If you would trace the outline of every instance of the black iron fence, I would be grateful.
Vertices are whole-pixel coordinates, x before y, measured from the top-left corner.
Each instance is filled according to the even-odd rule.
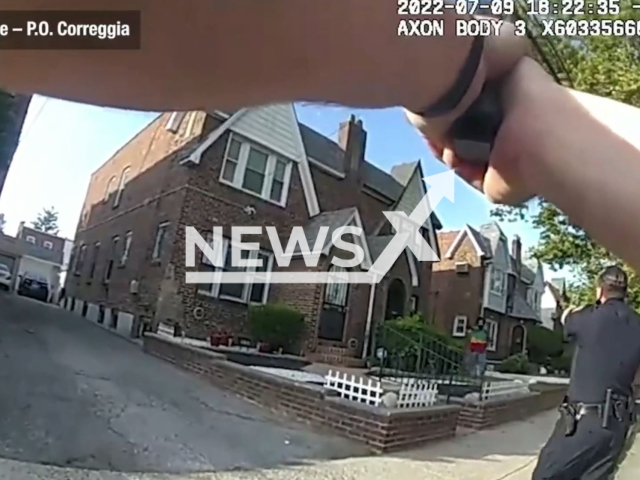
[[[468,394],[482,391],[483,378],[471,375],[467,369],[465,353],[462,349],[447,343],[439,338],[426,332],[413,332],[409,333],[401,331],[388,324],[383,323],[378,328],[373,356],[371,360],[372,374],[381,380],[385,378],[417,378],[434,381],[440,384],[439,390],[440,394],[446,396],[447,402],[453,397],[463,397]]]

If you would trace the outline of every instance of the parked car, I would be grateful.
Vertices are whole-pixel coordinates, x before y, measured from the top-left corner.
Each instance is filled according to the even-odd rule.
[[[18,295],[20,295],[32,298],[46,302],[48,302],[50,290],[49,283],[45,278],[27,273],[22,278],[18,287]]]
[[[4,264],[0,262],[0,289],[10,291],[12,287],[12,279],[11,272],[8,267]]]

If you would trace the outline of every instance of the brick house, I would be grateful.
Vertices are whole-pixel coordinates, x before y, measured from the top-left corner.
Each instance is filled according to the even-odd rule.
[[[373,292],[369,285],[321,284],[264,284],[267,271],[328,271],[335,249],[325,244],[317,267],[307,267],[302,259],[294,255],[288,267],[280,267],[275,260],[265,228],[261,234],[245,237],[245,241],[259,242],[261,250],[250,254],[264,263],[253,276],[253,283],[196,285],[184,283],[186,271],[215,271],[213,264],[202,255],[194,269],[185,267],[185,227],[194,227],[205,239],[215,226],[223,226],[222,252],[228,264],[230,226],[275,226],[285,246],[293,226],[303,226],[306,239],[313,245],[320,226],[328,227],[330,233],[342,225],[360,226],[366,234],[356,239],[365,252],[365,263],[373,263],[392,237],[393,229],[382,212],[392,210],[410,213],[426,193],[420,162],[398,165],[388,174],[364,159],[367,133],[354,117],[340,125],[338,143],[299,123],[292,104],[246,109],[231,113],[213,112],[166,113],[159,116],[92,175],[75,238],[76,249],[66,285],[69,296],[91,304],[159,322],[178,322],[190,336],[205,338],[216,329],[246,336],[248,304],[282,301],[297,308],[306,316],[306,336],[302,351],[321,360],[348,363],[365,355],[375,324],[388,317],[416,311],[427,313],[431,264],[418,262],[408,249]],[[433,214],[419,230],[430,245],[437,247],[436,229],[442,228]],[[340,268],[331,266],[334,275],[345,274]]]
[[[561,332],[563,331],[563,326],[561,322],[561,318],[564,311],[569,305],[569,298],[567,292],[565,278],[555,278],[545,283],[545,289],[541,301],[541,314],[542,326],[550,330]]]
[[[453,337],[464,338],[469,328],[473,327],[478,316],[485,318],[490,336],[487,359],[496,361],[526,350],[527,328],[541,322],[541,300],[545,287],[542,266],[538,261],[523,258],[521,240],[515,235],[510,252],[507,238],[497,223],[488,223],[477,230],[467,225],[463,230],[438,233],[438,239],[443,256],[442,261],[434,265],[430,299],[431,317]]]

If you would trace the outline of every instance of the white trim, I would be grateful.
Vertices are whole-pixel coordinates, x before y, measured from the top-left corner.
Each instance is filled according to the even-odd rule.
[[[497,321],[489,319],[485,319],[485,323],[487,330],[488,337],[487,350],[491,352],[496,352],[497,350],[499,331],[499,324]],[[491,324],[495,325],[495,335],[492,339],[491,334],[491,330],[489,327]]]
[[[178,132],[186,114],[186,112],[172,112],[165,126],[166,130],[174,134]]]
[[[51,250],[53,250],[53,242],[52,242],[48,240],[44,240],[43,243],[43,248]]]
[[[278,206],[282,208],[286,208],[286,201],[288,197],[288,188],[290,184],[290,178],[292,170],[292,161],[287,158],[275,154],[262,146],[251,141],[246,140],[240,135],[231,132],[228,139],[222,166],[218,180],[219,182]],[[247,170],[248,157],[252,149],[267,156],[265,167],[262,189],[260,193],[244,188],[243,184]],[[285,164],[285,168],[283,182],[283,188],[280,201],[276,201],[270,198],[271,191],[273,184],[275,169],[278,161]],[[228,159],[228,153],[232,140],[240,143],[239,159],[232,159],[236,164],[233,181],[229,181],[223,177]]]
[[[26,242],[35,245],[36,243],[36,237],[31,235],[27,235],[25,239]]]
[[[505,285],[506,273],[498,268],[493,264],[490,269],[489,282],[489,287],[490,293],[497,295],[503,296],[505,292]],[[500,275],[500,290],[495,290],[493,284],[493,273],[495,272]]]
[[[185,164],[191,162],[195,164],[200,164],[204,152],[229,129],[229,127],[248,111],[247,109],[241,109],[230,117],[217,128],[211,132],[205,141],[201,144],[187,157],[180,162],[180,164]]]
[[[509,353],[511,352],[511,348],[513,343],[513,337],[514,332],[517,327],[521,327],[523,330],[523,336],[522,351],[519,353],[523,353],[526,351],[527,341],[528,332],[526,327],[521,323],[520,323],[513,325],[510,331],[509,340]]]
[[[314,184],[301,135],[296,111],[292,104],[289,104],[293,110],[294,118],[296,123],[295,136],[298,149],[301,157],[293,159],[298,165],[299,174],[302,184],[309,217],[314,217],[320,213],[320,209]],[[187,157],[179,163],[183,165],[189,163],[200,164],[204,152],[242,117],[250,109],[241,109],[228,118],[225,122],[209,134],[206,140]],[[247,135],[248,140],[256,140]],[[258,140],[257,144],[264,144]],[[275,148],[274,151],[279,152],[279,149]]]
[[[346,178],[346,174],[332,168],[317,160],[312,157],[307,157],[309,163],[317,167],[327,173],[337,178],[342,179]]]
[[[412,287],[419,287],[419,277],[416,262],[416,260],[411,252],[408,248],[404,250],[407,257],[412,281]]]
[[[163,241],[167,240],[166,239],[166,235],[168,228],[170,225],[169,221],[159,223],[156,229],[156,234],[151,259],[153,261],[161,259],[162,251],[161,252],[162,245],[159,244],[160,238],[160,234],[163,229],[164,233]]]
[[[369,248],[366,239],[366,234],[360,216],[359,211],[356,207],[354,213],[351,219],[346,223],[355,222],[356,226],[362,230],[362,234],[356,238],[361,238],[361,247],[364,249],[365,257],[362,264],[362,268],[367,269],[371,268],[373,263]]]
[[[467,333],[468,325],[468,317],[464,315],[456,315],[454,319],[452,331],[452,337],[457,338],[462,338],[466,337]],[[458,333],[459,320],[463,322],[464,329],[464,333]]]
[[[455,251],[459,248],[465,235],[469,236],[479,257],[485,257],[484,253],[477,242],[474,235],[471,232],[468,225],[465,225],[465,228],[461,230],[458,235],[445,254],[445,258],[450,259],[455,255]]]

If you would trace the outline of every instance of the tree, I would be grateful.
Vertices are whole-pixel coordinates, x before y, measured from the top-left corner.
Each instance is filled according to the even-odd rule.
[[[6,223],[5,217],[3,213],[0,213],[0,232],[3,232],[5,227]]]
[[[36,220],[32,222],[32,226],[36,229],[43,232],[52,234],[57,235],[59,231],[58,222],[58,214],[53,207],[49,208],[50,209],[44,208],[43,210],[38,216]]]
[[[591,35],[580,37],[555,37],[538,43],[540,56],[547,58],[547,70],[556,70],[554,76],[575,89],[623,102],[640,108],[640,39],[635,36],[599,36]],[[540,239],[532,254],[555,270],[568,266],[575,275],[575,281],[570,284],[568,291],[572,304],[583,304],[592,301],[596,277],[606,265],[614,263],[623,266],[629,275],[629,301],[636,309],[640,309],[640,279],[635,271],[596,242],[579,226],[571,222],[567,215],[555,206],[542,199],[538,199],[523,207],[497,207],[492,212],[492,216],[504,221],[526,220],[530,222],[540,233]],[[578,17],[586,19],[640,20],[640,10],[632,8],[630,0],[621,0],[619,13],[615,15],[603,15],[591,14]],[[528,20],[534,36],[540,33],[535,20]]]

